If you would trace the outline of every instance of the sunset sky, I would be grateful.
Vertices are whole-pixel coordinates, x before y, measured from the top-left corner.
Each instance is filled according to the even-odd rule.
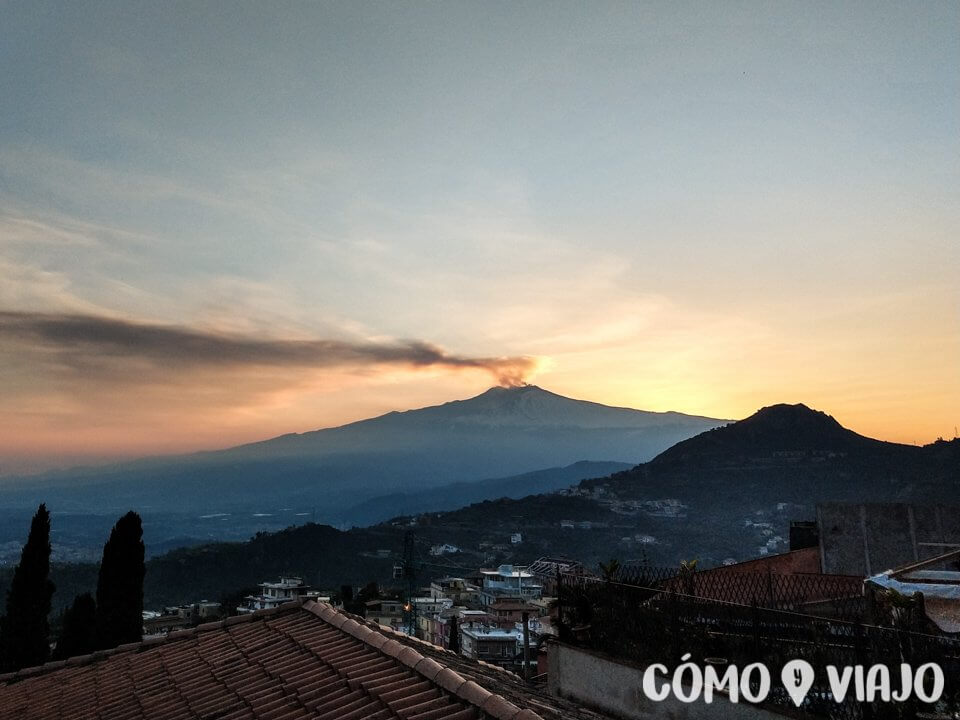
[[[130,456],[219,447],[474,395],[494,384],[529,381],[560,394],[617,405],[736,419],[776,402],[805,402],[864,435],[911,443],[953,436],[960,416],[960,8],[957,2],[367,3],[30,2],[0,2],[0,474]]]

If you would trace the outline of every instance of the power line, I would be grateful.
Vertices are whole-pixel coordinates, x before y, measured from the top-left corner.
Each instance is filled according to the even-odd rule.
[[[423,561],[420,565],[425,566],[448,569],[460,570],[468,572],[475,572],[477,568],[457,565]]]

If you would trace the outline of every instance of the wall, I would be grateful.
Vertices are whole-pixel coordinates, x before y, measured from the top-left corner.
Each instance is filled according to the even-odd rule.
[[[790,715],[747,704],[732,704],[716,692],[712,704],[700,702],[684,703],[672,697],[658,703],[645,697],[642,690],[642,669],[614,661],[606,656],[554,642],[548,647],[548,689],[551,694],[567,698],[614,716],[631,720],[645,720],[659,718],[666,720],[691,720],[724,718],[734,720],[782,720]]]
[[[822,503],[817,506],[817,515],[823,571],[829,573],[867,576],[938,555],[960,546],[960,507],[943,505]]]

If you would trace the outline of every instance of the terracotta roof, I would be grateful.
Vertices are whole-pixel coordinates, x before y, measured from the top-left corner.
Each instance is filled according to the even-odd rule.
[[[579,708],[562,700],[552,709],[541,691],[531,690],[512,674],[481,663],[473,663],[443,649],[402,636],[384,627],[342,613],[323,603],[308,601],[236,617],[146,641],[0,676],[0,720],[139,719],[297,720],[311,718],[346,720],[402,718],[409,720],[543,720],[552,717],[578,717],[563,710]],[[543,706],[548,712],[544,715],[529,709]],[[602,717],[590,712],[582,717]]]

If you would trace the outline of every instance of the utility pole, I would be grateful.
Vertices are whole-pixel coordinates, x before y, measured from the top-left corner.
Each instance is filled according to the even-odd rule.
[[[416,589],[415,546],[415,536],[412,530],[406,530],[404,537],[403,570],[403,575],[406,582],[406,602],[404,607],[407,617],[407,633],[414,637],[416,628],[416,608],[413,601]]]
[[[523,677],[525,682],[530,682],[529,633],[529,612],[523,610],[522,614],[523,634]]]

